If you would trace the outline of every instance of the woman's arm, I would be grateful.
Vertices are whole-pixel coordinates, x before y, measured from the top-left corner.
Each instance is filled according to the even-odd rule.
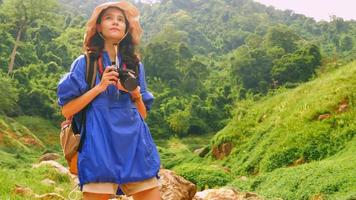
[[[81,96],[74,99],[70,101],[66,104],[63,106],[62,111],[63,116],[67,119],[74,115],[80,111],[94,99],[97,95],[101,93],[101,91],[99,87],[99,85],[98,85],[93,88],[85,93]]]
[[[110,84],[115,85],[116,85],[118,78],[118,73],[113,70],[115,68],[112,66],[106,68],[104,72],[100,83],[82,95],[70,101],[64,105],[62,109],[62,113],[66,119],[68,119],[80,111],[94,99],[97,95],[106,90],[106,89]]]

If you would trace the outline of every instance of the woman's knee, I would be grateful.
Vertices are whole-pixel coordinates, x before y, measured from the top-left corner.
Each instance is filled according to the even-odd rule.
[[[154,187],[156,188],[152,188],[147,190],[142,191],[132,195],[133,199],[136,200],[161,200],[159,188],[158,187]]]
[[[84,192],[83,195],[83,200],[108,200],[110,196],[110,194],[104,194],[92,193]]]

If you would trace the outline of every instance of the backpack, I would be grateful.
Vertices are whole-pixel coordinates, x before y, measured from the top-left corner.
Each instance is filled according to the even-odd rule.
[[[78,113],[75,115],[81,115],[80,122],[82,123],[78,124],[73,119],[73,117],[62,122],[61,127],[60,138],[60,142],[63,152],[65,158],[69,167],[69,171],[73,174],[78,174],[78,169],[77,165],[78,159],[78,152],[80,152],[83,144],[86,132],[85,128],[86,126],[86,110],[89,104]],[[89,86],[89,90],[95,86],[95,81],[97,70],[97,58],[94,54],[90,53],[85,53],[86,63],[86,81]],[[82,128],[83,130],[81,135],[80,133]]]

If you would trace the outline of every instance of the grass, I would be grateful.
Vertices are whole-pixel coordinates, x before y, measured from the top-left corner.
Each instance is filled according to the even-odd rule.
[[[263,195],[268,199],[279,197],[286,200],[299,199],[310,199],[318,195],[323,197],[323,199],[348,200],[356,199],[356,157],[354,152],[356,152],[356,139],[352,139],[347,146],[347,148],[331,157],[321,161],[317,161],[293,167],[285,167],[277,169],[271,172],[262,174],[254,177],[250,177],[246,182],[236,178],[230,185],[245,191],[255,191],[259,194]]]
[[[45,141],[44,145],[48,148],[52,148],[55,152],[56,151],[60,150],[59,139],[60,125],[53,124],[50,120],[47,120],[37,116],[20,116],[14,119],[19,123],[20,123],[26,127],[38,137],[41,141]]]
[[[356,117],[356,63],[354,62],[293,89],[282,89],[268,96],[256,101],[248,100],[239,103],[235,116],[228,125],[213,138],[212,145],[217,146],[226,142],[233,142],[235,147],[229,157],[219,162],[230,169],[234,177],[246,176],[250,177],[245,182],[236,177],[230,184],[243,190],[255,191],[269,199],[280,197],[284,199],[310,199],[318,195],[326,199],[350,199],[355,198],[356,188],[356,155],[355,151]],[[329,114],[329,118],[322,120],[317,119],[321,114]],[[344,111],[338,111],[342,104],[346,104],[348,108]]]
[[[35,199],[33,196],[31,197],[27,195],[19,195],[14,192],[16,185],[28,188],[30,188],[34,193],[39,195],[52,192],[57,191],[57,193],[65,197],[67,197],[70,192],[74,187],[74,185],[70,183],[69,177],[61,174],[51,167],[43,166],[44,167],[34,168],[32,166],[33,164],[38,162],[38,158],[42,153],[34,151],[32,152],[17,152],[17,154],[13,154],[0,151],[1,160],[0,165],[0,180],[1,184],[0,189],[0,199],[11,199],[22,200]],[[55,185],[48,186],[41,183],[41,181],[45,179],[49,179],[55,181]],[[79,199],[80,195],[76,198]]]

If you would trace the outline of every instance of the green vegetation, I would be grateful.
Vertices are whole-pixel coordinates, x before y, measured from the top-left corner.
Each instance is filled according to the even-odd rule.
[[[260,99],[252,103],[247,101],[238,107],[235,116],[227,126],[216,135],[212,141],[213,147],[224,143],[233,141],[235,147],[230,155],[220,163],[230,168],[234,176],[251,176],[251,180],[245,181],[237,179],[233,181],[232,185],[247,190],[255,191],[269,198],[278,197],[285,199],[308,199],[319,194],[328,199],[350,199],[356,195],[356,170],[355,165],[356,129],[355,88],[356,63],[352,63],[294,89],[285,89]],[[326,119],[319,118],[324,114],[328,114]]]
[[[211,188],[229,185],[245,191],[254,191],[268,199],[280,198],[287,199],[356,199],[355,121],[356,117],[356,78],[355,48],[356,23],[333,16],[329,22],[317,22],[305,16],[288,11],[282,11],[248,0],[164,0],[152,6],[140,3],[136,4],[141,12],[141,20],[144,31],[143,42],[139,48],[146,72],[149,89],[155,95],[155,102],[147,120],[151,131],[159,147],[162,163],[165,168],[172,169],[197,185],[199,189]],[[81,54],[81,47],[86,21],[94,7],[104,1],[89,0],[83,5],[81,0],[38,0],[35,5],[28,0],[2,0],[0,4],[0,132],[0,198],[29,199],[14,194],[15,184],[29,187],[37,194],[58,190],[59,195],[67,196],[72,187],[68,179],[49,168],[32,169],[32,165],[45,152],[60,152],[58,140],[59,124],[63,118],[57,105],[56,88],[60,77],[68,71],[73,60]],[[215,160],[216,151],[226,143],[233,146],[232,151],[221,160]],[[45,186],[39,182],[47,177],[56,181],[56,186]],[[66,165],[62,157],[59,162]]]

